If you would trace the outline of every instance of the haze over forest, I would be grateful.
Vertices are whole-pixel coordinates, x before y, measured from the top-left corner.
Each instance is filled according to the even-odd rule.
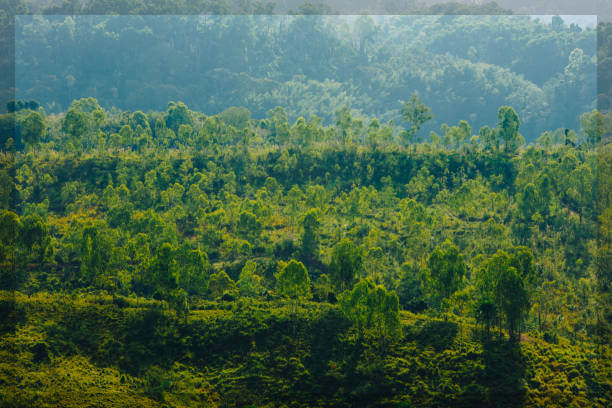
[[[208,114],[215,114],[233,106],[247,107],[254,118],[263,118],[274,106],[284,106],[291,122],[302,116],[317,115],[326,124],[333,123],[337,109],[347,106],[357,115],[401,124],[400,106],[415,92],[432,108],[436,118],[427,124],[423,134],[466,118],[474,128],[494,125],[497,106],[512,105],[522,118],[522,129],[531,143],[545,130],[564,128],[579,130],[579,114],[595,109],[597,88],[596,75],[596,29],[567,24],[559,19],[553,24],[539,23],[527,16],[454,17],[436,16],[417,16],[374,18],[261,16],[195,16],[173,17],[160,16],[78,17],[20,17],[17,21],[16,46],[16,91],[18,98],[38,100],[49,113],[65,110],[74,98],[93,96],[105,107],[144,111],[163,109],[171,99]]]

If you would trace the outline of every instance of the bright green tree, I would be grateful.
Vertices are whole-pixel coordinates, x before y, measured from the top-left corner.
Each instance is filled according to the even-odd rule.
[[[454,292],[456,292],[461,286],[463,279],[467,272],[467,267],[462,255],[456,246],[447,241],[442,248],[436,248],[430,255],[427,264],[433,288],[435,292],[441,301],[448,300]]]
[[[308,298],[311,296],[310,285],[310,279],[303,263],[295,260],[291,260],[287,263],[281,261],[279,264],[279,271],[276,275],[276,285],[277,291],[281,296],[289,298],[293,300],[293,312],[297,311],[297,304],[299,299]]]
[[[155,295],[161,298],[167,298],[173,290],[178,289],[180,278],[180,273],[175,256],[175,250],[172,245],[166,242],[159,247],[155,256],[149,266],[149,277],[152,283],[152,287]]]
[[[237,290],[236,283],[228,276],[226,272],[222,270],[217,273],[212,274],[210,278],[208,287],[210,296],[213,299],[218,299],[222,297],[226,294],[233,296]]]
[[[361,280],[349,291],[344,292],[340,300],[340,308],[348,319],[357,327],[360,338],[362,338],[365,328],[373,328],[381,343],[386,339],[396,335],[400,326],[399,313],[399,301],[395,292],[388,292],[382,285],[374,285],[368,280]]]
[[[179,282],[179,286],[189,295],[201,295],[206,293],[208,285],[210,265],[207,254],[199,249],[191,249],[188,244],[182,244],[176,252],[176,257],[177,265],[180,271]]]
[[[256,274],[257,265],[253,260],[248,260],[245,264],[240,273],[239,278],[237,282],[237,287],[241,296],[252,297],[256,297],[262,294],[264,289],[261,283],[262,278]]]
[[[529,255],[514,256],[514,259],[504,251],[498,250],[485,264],[477,276],[477,288],[479,293],[481,306],[486,303],[493,303],[495,306],[487,306],[491,311],[495,311],[499,313],[499,322],[500,334],[502,325],[501,322],[502,313],[505,318],[511,339],[514,339],[514,335],[518,330],[520,334],[520,323],[522,318],[529,309],[529,294],[525,287],[523,280],[516,268],[512,265],[513,263],[522,268],[526,267],[525,263]],[[522,262],[518,261],[522,257]]]

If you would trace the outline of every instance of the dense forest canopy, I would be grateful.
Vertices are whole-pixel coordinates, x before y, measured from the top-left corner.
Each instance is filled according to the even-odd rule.
[[[595,29],[568,25],[561,21],[546,25],[527,16],[452,17],[436,16],[372,17],[313,16],[27,16],[18,18],[16,29],[16,94],[19,99],[37,99],[49,113],[66,110],[74,98],[94,96],[103,107],[145,111],[163,109],[168,100],[182,100],[190,107],[213,115],[233,106],[245,106],[255,118],[263,118],[274,106],[283,106],[292,124],[299,116],[317,115],[326,124],[331,124],[338,109],[348,106],[355,115],[401,124],[401,106],[415,91],[432,109],[435,118],[424,126],[425,139],[431,130],[438,131],[443,123],[452,124],[466,118],[474,128],[494,125],[497,106],[512,105],[522,119],[522,129],[532,143],[542,131],[560,128],[579,129],[579,115],[595,108],[597,92],[596,67],[597,36]]]

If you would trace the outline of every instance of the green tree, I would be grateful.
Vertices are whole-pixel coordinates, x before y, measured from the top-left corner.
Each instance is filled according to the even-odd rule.
[[[237,282],[237,287],[241,296],[252,297],[257,297],[263,293],[264,289],[261,283],[262,278],[255,273],[257,268],[257,264],[253,260],[248,260],[245,264],[240,273],[239,278]]]
[[[330,293],[332,293],[332,283],[327,274],[321,274],[314,284],[314,293],[316,300],[321,301],[328,301]]]
[[[538,211],[541,206],[541,199],[538,191],[533,183],[528,183],[518,195],[518,219],[515,226],[517,235],[519,236],[519,239],[522,244],[526,243],[531,234],[529,226],[542,220]]]
[[[25,248],[29,250],[32,255],[34,251],[38,251],[38,255],[36,259],[37,262],[42,263],[46,250],[50,243],[50,240],[48,226],[39,214],[30,214],[21,218],[22,224],[21,233],[19,237]]]
[[[233,296],[237,290],[236,283],[228,276],[226,272],[222,270],[217,273],[212,274],[209,281],[209,288],[208,286],[210,297],[213,299],[218,299],[222,297],[226,294]]]
[[[442,248],[436,248],[430,255],[427,263],[431,280],[433,285],[433,289],[441,301],[449,299],[461,286],[463,279],[467,272],[467,267],[462,256],[456,246],[447,241]]]
[[[179,281],[179,286],[189,295],[202,295],[207,292],[208,286],[210,264],[206,253],[198,249],[191,249],[188,244],[182,244],[176,252],[176,258],[177,266],[180,270]]]
[[[74,108],[70,108],[66,114],[62,122],[61,130],[72,139],[71,141],[75,147],[81,145],[83,136],[86,136],[89,131],[88,119],[86,114]]]
[[[491,325],[494,320],[497,313],[496,307],[494,302],[488,298],[483,297],[478,300],[476,308],[476,313],[477,321],[483,322],[485,327],[485,332],[487,340],[490,336],[490,329]]]
[[[107,228],[101,223],[86,225],[81,232],[79,252],[81,264],[81,276],[85,285],[93,285],[100,286],[106,283],[104,280],[109,272],[109,267],[113,249],[111,237],[109,236]]]
[[[365,328],[373,328],[381,344],[385,339],[396,335],[400,326],[399,315],[399,303],[397,295],[393,292],[388,292],[382,285],[374,285],[368,280],[361,280],[349,291],[344,292],[340,300],[340,308],[347,318],[352,321],[357,328],[360,338],[362,338]]]
[[[338,134],[338,138],[343,145],[345,145],[351,142],[352,136],[351,130],[353,121],[351,114],[350,108],[348,106],[344,106],[336,111],[336,126]]]
[[[170,101],[167,108],[167,113],[165,123],[166,127],[172,130],[177,135],[179,128],[181,124],[189,125],[193,125],[193,120],[191,114],[186,105],[182,102],[175,103]]]
[[[121,127],[119,134],[121,138],[121,144],[126,147],[131,147],[133,143],[133,137],[134,133],[132,128],[127,124],[126,124]]]
[[[242,238],[247,239],[252,242],[256,240],[260,235],[263,227],[262,224],[253,213],[246,211],[240,211],[239,218],[237,228],[239,234]]]
[[[493,152],[499,151],[499,141],[497,133],[489,128],[488,126],[482,126],[479,131],[479,137],[480,141],[484,144],[486,150]]]
[[[279,145],[283,145],[289,141],[290,133],[290,127],[287,115],[284,109],[279,106],[277,106],[268,112],[271,122],[270,131],[274,141]]]
[[[292,227],[295,223],[295,220],[298,209],[303,198],[303,193],[301,189],[297,185],[293,185],[291,189],[288,191],[287,196],[288,208]]]
[[[45,135],[46,131],[46,125],[41,115],[37,112],[30,112],[26,118],[20,123],[20,128],[22,139],[28,146],[32,147],[38,144]]]
[[[594,110],[591,112],[587,112],[580,116],[581,132],[583,139],[589,147],[594,147],[598,145],[605,133],[605,124],[604,117],[598,110]]]
[[[409,125],[409,127],[404,135],[405,141],[413,144],[417,141],[416,139],[419,131],[423,124],[434,118],[430,108],[421,102],[419,96],[415,92],[411,97],[402,107],[401,112],[403,120]]]
[[[539,279],[534,260],[534,256],[532,251],[530,248],[523,246],[512,247],[510,251],[510,258],[509,262],[511,266],[515,268],[523,281],[533,287],[538,284]]]
[[[318,250],[319,240],[318,233],[320,226],[320,212],[316,209],[309,209],[303,216],[300,221],[300,225],[302,226],[301,245],[302,243],[301,251],[303,256],[308,259],[316,259],[318,256]]]
[[[477,288],[479,292],[481,309],[483,304],[490,302],[496,306],[488,308],[492,311],[496,311],[500,313],[500,319],[499,326],[501,334],[501,312],[505,317],[511,340],[514,339],[514,335],[518,328],[520,335],[520,323],[523,316],[529,309],[529,294],[524,285],[523,280],[515,268],[512,264],[513,262],[521,268],[526,267],[525,262],[528,255],[517,256],[513,259],[504,251],[498,250],[486,263],[477,276]],[[521,257],[524,262],[518,262]]]
[[[279,264],[279,271],[276,275],[276,287],[278,292],[281,296],[289,298],[293,300],[293,312],[297,312],[297,306],[299,299],[308,298],[311,296],[310,285],[310,279],[303,263],[295,260],[291,260],[287,263],[281,261]]]
[[[523,316],[529,309],[529,297],[524,285],[523,281],[515,268],[511,266],[503,269],[498,279],[498,287],[497,291],[498,301],[506,317],[510,339],[516,339],[515,334],[518,332],[520,338],[520,324]]]
[[[330,276],[337,290],[341,292],[351,288],[357,276],[360,276],[363,266],[363,252],[362,248],[355,246],[350,239],[344,238],[332,248],[331,259],[329,267]]]
[[[498,117],[497,130],[501,138],[504,142],[504,151],[508,153],[515,153],[520,146],[524,141],[518,131],[520,126],[520,121],[517,113],[511,106],[501,106],[498,112]]]
[[[239,130],[241,130],[248,127],[250,123],[251,113],[248,108],[242,107],[230,107],[225,110],[218,115],[219,119],[220,119],[227,124],[232,126]]]
[[[180,273],[177,262],[175,258],[175,251],[171,244],[165,242],[158,249],[156,255],[149,266],[149,275],[155,295],[163,299],[168,298],[171,292],[178,288],[180,280]]]

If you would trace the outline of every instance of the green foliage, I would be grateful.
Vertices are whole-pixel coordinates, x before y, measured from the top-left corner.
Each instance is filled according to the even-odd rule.
[[[469,337],[461,339],[457,322],[433,320],[422,316],[403,314],[394,339],[387,336],[384,348],[380,346],[377,324],[386,322],[372,319],[372,324],[358,342],[351,334],[351,323],[337,307],[313,303],[290,316],[286,309],[255,301],[242,310],[224,308],[223,304],[209,301],[191,309],[187,321],[161,308],[158,301],[142,302],[138,308],[135,299],[87,294],[71,300],[61,295],[37,294],[29,297],[17,292],[10,294],[5,292],[0,303],[3,313],[9,303],[18,312],[13,315],[19,329],[1,333],[0,344],[2,381],[0,388],[4,407],[41,405],[77,407],[82,405],[144,407],[166,404],[181,407],[243,405],[273,405],[290,400],[298,407],[364,404],[370,406],[408,404],[445,407],[482,405],[535,407],[556,404],[604,407],[610,393],[609,380],[604,376],[610,365],[597,360],[596,350],[585,345],[552,344],[536,338],[520,344],[494,341],[483,344]],[[385,292],[365,283],[374,306],[377,295]],[[381,310],[375,307],[371,311],[377,315]]]
[[[256,297],[262,294],[264,289],[261,283],[262,278],[256,274],[257,264],[249,259],[245,264],[240,273],[239,278],[237,282],[237,287],[241,296],[252,297]]]
[[[2,286],[66,308],[29,322],[28,330],[49,324],[48,333],[35,338],[19,358],[43,372],[76,356],[87,356],[87,372],[97,373],[103,363],[135,377],[132,387],[169,406],[194,405],[199,395],[211,405],[267,405],[290,400],[299,406],[378,405],[401,403],[442,406],[504,405],[495,390],[521,396],[526,405],[540,406],[557,398],[546,377],[552,373],[566,392],[565,375],[573,370],[586,377],[564,402],[592,396],[597,379],[584,367],[545,370],[551,351],[532,351],[550,340],[556,348],[589,348],[600,333],[600,290],[605,285],[609,215],[599,214],[593,198],[604,200],[611,194],[594,182],[606,171],[606,160],[588,144],[566,146],[564,129],[549,133],[550,144],[499,152],[502,124],[496,130],[482,128],[478,140],[468,141],[473,126],[463,119],[443,128],[440,143],[419,143],[409,148],[393,142],[402,130],[359,115],[359,109],[340,110],[338,127],[325,125],[315,117],[289,125],[287,111],[275,107],[265,119],[247,121],[241,130],[221,119],[172,104],[167,112],[130,112],[101,109],[93,98],[74,102],[71,115],[84,118],[84,129],[64,138],[67,116],[45,116],[47,135],[31,148],[5,155],[0,174],[3,210],[0,214],[0,279]],[[70,314],[71,302],[93,304]],[[161,367],[164,377],[154,374],[144,375],[150,367]],[[436,320],[440,305],[448,311],[443,322]],[[357,342],[351,325],[362,328]],[[529,355],[535,367],[520,358]],[[15,113],[26,117],[25,107]],[[509,335],[515,342],[500,342]]]
[[[430,108],[421,102],[421,101],[417,94],[413,94],[408,102],[405,103],[402,107],[401,112],[403,120],[409,124],[409,127],[407,131],[407,141],[414,143],[416,142],[416,138],[419,131],[423,124],[434,118]]]
[[[456,246],[447,241],[442,248],[435,249],[429,256],[427,263],[431,280],[435,291],[441,300],[449,299],[451,295],[459,289],[462,283],[464,277],[467,273],[467,267],[463,258]]]
[[[504,141],[504,150],[508,153],[515,153],[518,148],[524,143],[524,141],[518,131],[520,124],[519,118],[515,110],[509,106],[503,106],[499,109],[498,118],[497,130],[501,139]]]
[[[185,104],[181,102],[176,103],[170,102],[167,108],[167,114],[165,124],[167,128],[171,129],[174,133],[178,133],[179,129],[181,125],[191,125],[193,122],[189,111]]]
[[[379,285],[374,286],[366,280],[362,280],[349,291],[343,293],[340,300],[340,307],[343,312],[357,327],[360,332],[369,327],[374,328],[379,338],[392,337],[397,334],[400,326],[399,313],[399,303],[397,295],[393,292],[386,291],[384,287]]]
[[[187,244],[183,244],[177,251],[176,257],[177,265],[180,271],[179,276],[179,286],[191,295],[195,294],[202,295],[206,293],[210,276],[210,265],[207,254],[198,249],[191,249]]]
[[[23,95],[35,95],[44,107],[55,113],[67,110],[74,95],[92,95],[104,106],[147,111],[166,110],[166,114],[149,121],[154,138],[170,139],[157,125],[158,120],[178,137],[181,123],[196,128],[204,119],[178,103],[168,106],[170,98],[188,101],[191,108],[220,118],[209,122],[209,130],[196,134],[208,141],[211,127],[233,128],[233,134],[214,135],[218,142],[227,143],[228,137],[250,138],[242,133],[251,118],[264,118],[273,107],[282,106],[284,111],[261,125],[279,145],[303,140],[307,126],[291,124],[316,116],[326,125],[336,124],[336,113],[349,106],[350,116],[367,113],[366,124],[376,117],[380,123],[401,122],[404,116],[396,101],[408,101],[416,92],[428,101],[436,117],[421,126],[426,136],[444,124],[468,119],[475,130],[493,124],[499,106],[512,106],[521,117],[521,129],[528,141],[535,141],[544,130],[560,128],[579,129],[581,113],[593,110],[597,92],[597,61],[605,61],[605,54],[596,59],[598,38],[606,38],[603,29],[554,26],[526,15],[508,16],[496,5],[437,4],[429,8],[386,1],[357,6],[373,13],[402,15],[395,19],[373,19],[365,16],[348,21],[332,14],[327,5],[289,3],[278,6],[285,15],[290,8],[303,15],[268,16],[271,3],[241,1],[231,8],[226,1],[172,2],[157,0],[152,3],[95,0],[91,3],[72,1],[50,6],[50,14],[72,16],[63,18],[41,15],[20,17],[8,32],[15,31],[19,90]],[[335,133],[343,140],[358,141],[366,136],[356,121],[342,121]],[[407,125],[410,129],[390,135],[381,125],[378,141],[400,135],[413,139],[421,128],[420,119]],[[56,43],[70,43],[70,56],[55,48]],[[14,101],[10,110],[19,113],[26,105],[21,101]],[[193,33],[201,34],[202,46],[192,47]],[[96,108],[89,102],[81,104],[87,116]],[[106,73],[121,66],[121,79]],[[237,14],[264,13],[260,15],[228,15],[233,11]],[[127,120],[137,134],[136,122]],[[163,86],[151,86],[163,78]],[[304,38],[309,38],[309,47],[304,46]],[[206,13],[205,22],[197,16]],[[94,18],[77,16],[81,12]]]
[[[46,126],[44,121],[41,115],[37,112],[33,111],[34,112],[30,112],[20,124],[20,128],[21,136],[23,141],[30,146],[34,146],[42,140],[46,133]]]
[[[287,263],[283,262],[279,262],[279,272],[275,275],[276,281],[276,287],[279,294],[286,297],[296,300],[302,298],[308,298],[311,296],[310,285],[310,279],[306,269],[303,263],[295,260],[291,260]]]
[[[487,324],[487,328],[492,316],[496,311],[505,315],[511,339],[518,330],[522,319],[529,308],[529,294],[525,287],[521,274],[529,267],[528,255],[520,254],[524,251],[520,248],[515,250],[515,254],[512,258],[505,252],[500,250],[486,262],[485,267],[478,273],[477,284],[481,298],[478,308]],[[511,265],[515,265],[521,269],[521,273],[517,272],[517,268]]]
[[[235,295],[237,290],[236,283],[229,277],[225,271],[221,271],[211,275],[209,282],[208,288],[211,299],[219,299],[226,295],[231,296]]]
[[[230,107],[219,114],[218,116],[221,120],[227,124],[232,126],[239,130],[241,130],[248,127],[250,122],[251,112],[247,108],[241,107]]]
[[[331,259],[329,268],[330,276],[337,289],[340,293],[351,288],[354,282],[361,273],[363,265],[363,257],[362,248],[355,246],[350,239],[345,238],[340,241],[332,248]]]
[[[320,212],[316,209],[310,209],[300,218],[300,225],[302,226],[301,243],[301,247],[302,255],[307,258],[317,258],[318,256],[319,237],[320,219]]]

